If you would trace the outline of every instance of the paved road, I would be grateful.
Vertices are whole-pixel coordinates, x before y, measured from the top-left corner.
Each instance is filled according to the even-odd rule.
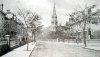
[[[65,44],[63,43],[50,43],[44,42],[40,42],[38,43],[37,43],[35,48],[34,49],[30,57],[100,57],[100,51],[98,51],[87,49],[82,48],[78,46]]]

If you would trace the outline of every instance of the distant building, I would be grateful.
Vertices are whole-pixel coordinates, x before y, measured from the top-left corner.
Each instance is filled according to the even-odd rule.
[[[79,22],[73,22],[70,17],[69,20],[70,26],[71,30],[70,28],[71,37],[73,37],[83,39],[83,23],[80,24]],[[88,36],[88,27],[86,25],[86,32],[85,30],[86,34],[87,39],[89,39]],[[82,22],[84,21],[79,21]]]
[[[72,34],[72,36],[78,37],[78,35],[80,39],[81,38],[82,40],[83,34],[83,23],[81,23],[81,24],[77,22],[74,22],[70,19],[72,18],[69,18],[70,28],[71,28],[70,31]],[[98,29],[100,25],[100,24],[96,25],[92,24],[88,25],[86,25],[86,32],[85,30],[87,39],[91,39],[95,39],[96,36],[96,38],[97,40],[97,38],[96,34],[95,36],[93,36],[94,32],[92,31],[98,31],[95,29]],[[90,37],[90,32],[91,34],[91,38]],[[82,21],[81,21],[79,22],[84,22]],[[100,30],[100,29],[98,30],[99,32]]]

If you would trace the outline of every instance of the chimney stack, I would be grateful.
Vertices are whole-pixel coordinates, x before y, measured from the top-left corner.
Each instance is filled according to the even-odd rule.
[[[3,9],[3,4],[1,5],[2,7],[2,11]]]

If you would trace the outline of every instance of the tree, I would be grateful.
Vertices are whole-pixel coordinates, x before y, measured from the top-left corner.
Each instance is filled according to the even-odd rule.
[[[80,25],[83,29],[83,35],[85,47],[87,46],[86,43],[86,29],[87,25],[88,25],[92,23],[93,24],[97,24],[99,22],[96,20],[100,18],[98,16],[100,15],[100,11],[99,10],[93,11],[95,9],[96,5],[90,5],[92,6],[88,6],[83,9],[84,10],[74,12],[74,13],[70,15],[71,18],[75,23],[80,24],[82,25]],[[91,29],[90,31],[89,35],[90,33],[90,39],[91,37]],[[89,29],[90,29],[90,28],[89,27]]]
[[[32,13],[33,17],[31,17],[27,20],[30,21],[29,23],[31,31],[32,31],[32,41],[35,42],[36,42],[36,35],[38,32],[39,34],[42,28],[41,21],[40,23],[41,18],[38,14],[34,13],[33,15]]]
[[[37,30],[36,26],[37,28],[38,26],[39,25],[35,24],[39,18],[39,15],[35,14],[37,13],[32,12],[29,10],[23,9],[19,9],[19,11],[17,13],[22,20],[24,25],[25,25],[25,29],[27,34],[27,49],[28,51],[29,41],[29,35],[28,34],[30,29],[32,29],[32,32],[35,32],[36,29]],[[33,31],[33,30],[34,30],[34,31]]]
[[[83,20],[84,24],[83,29],[84,40],[85,48],[87,46],[86,41],[86,33],[85,32],[87,24],[89,25],[89,33],[91,39],[91,32],[90,28],[91,30],[90,26],[91,22],[93,24],[97,24],[99,22],[96,20],[100,18],[98,16],[100,15],[100,11],[99,10],[93,11],[94,8],[95,10],[96,5],[90,5],[92,6],[85,7],[85,9],[79,13],[82,13],[82,16],[81,16]]]
[[[70,30],[73,31],[71,30],[75,30],[75,32],[73,33],[71,32],[70,35],[75,37],[71,37],[76,39],[76,41],[77,45],[78,44],[79,36],[79,31],[80,21],[81,19],[79,15],[81,14],[77,11],[75,12],[74,12],[71,14],[69,14],[70,18],[69,18],[72,22],[72,24],[70,24]],[[74,27],[71,27],[72,26]]]

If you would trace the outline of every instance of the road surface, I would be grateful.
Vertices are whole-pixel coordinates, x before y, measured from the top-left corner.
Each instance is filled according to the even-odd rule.
[[[100,57],[100,51],[97,51],[83,48],[78,46],[65,44],[63,43],[58,43],[54,42],[56,43],[52,42],[54,43],[50,42],[38,42],[35,47],[33,51],[34,52],[32,52],[30,57]]]

